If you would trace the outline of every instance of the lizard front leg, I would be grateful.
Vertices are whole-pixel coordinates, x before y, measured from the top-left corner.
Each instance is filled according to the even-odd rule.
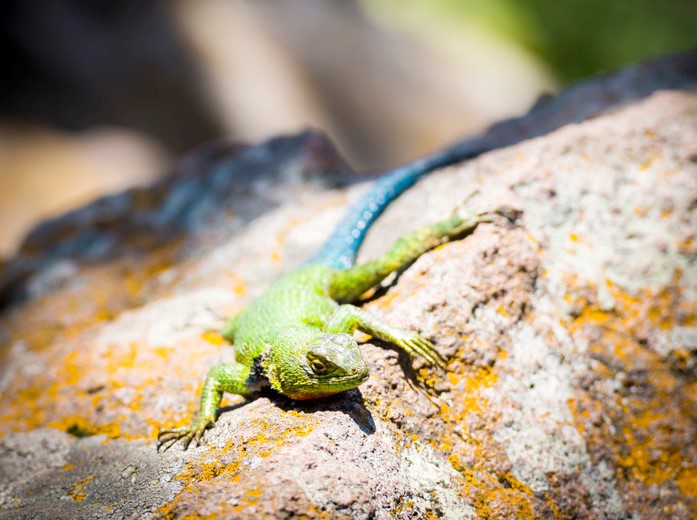
[[[198,446],[206,429],[213,425],[220,407],[223,394],[227,392],[246,396],[254,393],[255,389],[250,383],[251,368],[238,362],[217,363],[207,374],[201,393],[200,403],[198,411],[189,425],[179,428],[163,430],[159,431],[157,450],[161,448],[168,449],[181,439],[183,443],[183,449],[186,450],[193,440]]]
[[[393,344],[401,348],[411,355],[419,355],[432,364],[445,369],[445,361],[428,339],[424,338],[417,333],[393,327],[360,308],[349,304],[339,306],[325,323],[325,330],[329,333],[352,333],[357,329],[379,339]]]

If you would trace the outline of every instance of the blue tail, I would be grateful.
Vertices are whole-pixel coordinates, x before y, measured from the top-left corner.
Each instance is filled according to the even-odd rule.
[[[473,158],[487,151],[478,142],[466,141],[441,152],[423,158],[397,168],[388,172],[374,182],[363,197],[353,205],[320,250],[307,262],[321,264],[340,269],[351,267],[368,230],[375,221],[389,204],[417,181],[421,177],[434,170],[466,159]]]

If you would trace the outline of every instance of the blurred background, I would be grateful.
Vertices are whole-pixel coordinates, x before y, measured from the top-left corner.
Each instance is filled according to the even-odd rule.
[[[697,0],[157,0],[3,0],[0,4],[0,58],[3,70],[0,86],[0,258],[13,254],[25,233],[39,221],[78,206],[98,196],[154,181],[179,154],[219,137],[253,141],[314,126],[328,133],[355,170],[381,170],[425,154],[478,131],[497,120],[525,113],[541,94],[556,91],[574,80],[663,53],[689,49],[697,44]]]

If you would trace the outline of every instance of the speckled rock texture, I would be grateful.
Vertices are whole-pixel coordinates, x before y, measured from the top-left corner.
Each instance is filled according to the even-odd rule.
[[[519,143],[429,175],[390,207],[371,231],[360,258],[374,257],[403,232],[446,216],[460,205],[512,204],[525,212],[518,228],[482,225],[470,237],[434,249],[365,300],[364,307],[398,325],[430,336],[448,361],[448,371],[435,370],[367,337],[363,349],[372,377],[357,390],[315,402],[295,402],[271,393],[246,404],[233,396],[202,447],[156,453],[154,438],[159,427],[183,424],[196,407],[197,393],[209,367],[234,353],[212,329],[314,251],[366,184],[337,187],[351,178],[329,144],[317,134],[277,139],[255,147],[215,148],[153,188],[105,200],[39,228],[4,271],[0,392],[0,518],[663,518],[690,519],[697,510],[697,96],[695,53],[601,78],[544,103],[525,118],[499,126],[479,138],[493,145]],[[541,128],[561,128],[538,138]]]

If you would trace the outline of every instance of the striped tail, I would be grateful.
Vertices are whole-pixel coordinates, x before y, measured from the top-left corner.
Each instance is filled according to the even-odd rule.
[[[463,142],[453,147],[391,170],[379,178],[357,202],[353,204],[320,250],[307,263],[320,264],[334,268],[343,269],[353,266],[358,251],[370,227],[390,203],[416,182],[419,178],[432,171],[466,159],[473,158],[487,151],[476,140]]]

